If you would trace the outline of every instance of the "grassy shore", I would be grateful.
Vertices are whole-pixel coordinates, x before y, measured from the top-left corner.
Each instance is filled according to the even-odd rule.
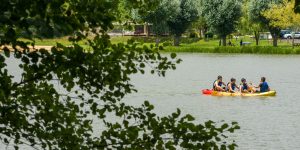
[[[165,50],[167,52],[184,52],[203,53],[236,53],[255,54],[300,54],[300,48],[294,48],[294,49],[290,47],[282,47],[262,46],[252,46],[232,47],[220,47],[208,48],[194,47],[191,46],[187,47],[166,47]]]
[[[268,40],[261,40],[258,47],[255,44],[255,40],[251,38],[247,37],[243,37],[239,39],[233,39],[229,40],[236,46],[228,46],[224,47],[219,45],[219,39],[202,40],[195,38],[194,39],[190,38],[181,38],[181,45],[176,47],[177,46],[172,46],[173,41],[172,37],[160,37],[160,46],[163,46],[163,52],[182,52],[205,53],[236,53],[259,54],[300,54],[300,47],[292,48],[291,41],[283,40],[278,40],[278,47],[272,47],[272,41]],[[128,41],[126,40],[132,39],[145,45],[155,44],[155,37],[142,37],[120,36],[115,37],[111,37],[112,43],[124,43]],[[52,46],[56,45],[56,42],[60,43],[64,45],[68,45],[72,44],[68,41],[68,37],[61,37],[63,38],[45,39],[42,40],[38,39],[35,40],[35,45],[40,46]],[[238,46],[241,39],[245,42],[249,42],[252,44],[245,46]],[[86,42],[84,40],[78,44],[85,46],[87,46]]]

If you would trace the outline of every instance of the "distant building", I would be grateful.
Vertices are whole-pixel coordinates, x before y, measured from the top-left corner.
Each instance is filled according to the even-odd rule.
[[[263,40],[271,40],[272,38],[272,36],[270,32],[261,32],[260,35],[260,39]]]
[[[149,25],[145,23],[146,24],[140,25],[142,24],[138,24],[134,25],[134,35],[135,35],[143,36],[150,35],[150,31],[151,25]]]

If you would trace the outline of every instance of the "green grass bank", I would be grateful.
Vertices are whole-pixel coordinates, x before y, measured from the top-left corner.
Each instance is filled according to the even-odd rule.
[[[211,48],[200,47],[196,46],[180,47],[173,47],[169,46],[164,48],[164,51],[169,52],[182,52],[201,53],[234,53],[239,54],[237,53],[246,54],[300,54],[300,48],[284,47],[263,46],[247,46],[233,47],[229,46],[223,47],[223,46]]]
[[[255,40],[249,37],[242,37],[239,39],[230,39],[231,43],[236,46],[219,46],[219,40],[215,39],[205,40],[197,38],[181,38],[181,45],[176,47],[177,46],[172,46],[173,42],[173,37],[159,37],[159,46],[163,48],[162,52],[180,52],[203,53],[234,53],[239,54],[237,53],[248,54],[300,54],[300,47],[291,48],[291,41],[285,40],[278,40],[278,47],[272,47],[272,41],[268,40],[260,40],[259,46],[255,46]],[[120,43],[124,43],[131,39],[135,40],[137,42],[141,43],[141,44],[150,46],[151,44],[155,45],[156,37],[144,37],[122,36],[111,37],[111,41],[113,44]],[[35,40],[35,45],[40,46],[52,46],[56,45],[56,42],[60,43],[64,45],[68,45],[72,44],[68,41],[68,37],[61,37],[63,38],[45,39],[42,40],[38,39]],[[240,40],[251,43],[251,44],[244,46],[239,45]],[[79,44],[83,46],[87,46],[86,42],[82,40]]]

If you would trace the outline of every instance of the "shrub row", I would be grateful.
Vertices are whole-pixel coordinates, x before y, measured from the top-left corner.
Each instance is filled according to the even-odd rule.
[[[292,47],[283,47],[263,46],[252,46],[232,47],[226,47],[220,46],[222,47],[208,48],[202,48],[198,46],[194,45],[196,46],[177,47],[169,46],[164,48],[164,51],[169,52],[186,52],[205,53],[235,53],[254,54],[300,54],[300,48],[297,47],[293,49]]]
[[[136,37],[132,37],[131,39],[137,42],[144,43],[155,43],[156,41],[156,37],[154,36],[145,37],[141,37],[135,36]],[[197,42],[202,39],[199,38],[196,38],[195,36],[195,38],[181,37],[180,40],[181,43],[188,44]],[[166,37],[160,37],[158,38],[161,44],[163,43],[167,43],[167,45],[172,44],[174,39],[175,38],[168,36],[164,36]]]

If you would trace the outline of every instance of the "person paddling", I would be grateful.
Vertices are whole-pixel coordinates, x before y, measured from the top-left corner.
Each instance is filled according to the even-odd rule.
[[[235,78],[231,78],[231,81],[227,84],[227,88],[228,92],[233,93],[237,92],[235,90],[235,89],[239,89],[239,88],[236,84],[236,79]]]
[[[222,82],[222,76],[219,75],[217,79],[217,80],[214,81],[213,86],[213,90],[216,91],[220,91],[224,92],[226,90],[222,87],[223,85],[226,86],[224,82]]]
[[[261,80],[259,86],[258,86],[254,88],[258,88],[261,90],[259,90],[262,94],[262,92],[266,92],[270,91],[270,89],[268,83],[266,82],[266,78],[265,77],[261,77]]]
[[[243,93],[254,93],[255,92],[255,88],[254,90],[251,86],[247,85],[249,84],[247,83],[245,78],[242,78],[241,81],[242,82],[240,88],[240,92]]]

